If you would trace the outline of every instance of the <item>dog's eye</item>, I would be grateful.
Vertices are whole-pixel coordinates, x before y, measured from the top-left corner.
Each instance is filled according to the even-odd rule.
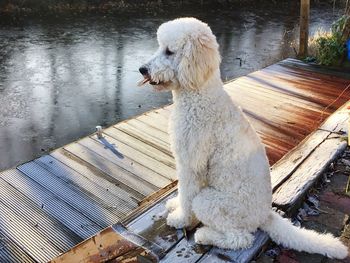
[[[170,51],[169,48],[166,48],[165,53],[167,56],[170,56],[174,54],[174,52]]]

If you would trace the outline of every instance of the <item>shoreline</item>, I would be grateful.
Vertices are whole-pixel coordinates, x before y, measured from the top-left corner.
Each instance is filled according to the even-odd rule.
[[[242,6],[246,5],[248,7],[264,5],[264,7],[268,6],[285,5],[299,5],[299,2],[291,0],[272,1],[260,0],[222,0],[212,1],[206,0],[196,1],[192,0],[188,1],[175,1],[153,0],[148,1],[126,0],[109,0],[103,1],[81,0],[74,1],[70,0],[62,0],[58,3],[54,1],[36,1],[32,0],[28,1],[9,0],[8,2],[0,5],[0,14],[4,17],[10,17],[14,15],[21,15],[28,16],[32,15],[49,16],[53,14],[67,15],[88,14],[128,14],[137,13],[157,15],[159,13],[172,13],[179,9],[194,8],[206,9],[208,8],[221,9],[223,8],[234,9],[238,6]],[[318,3],[333,8],[333,3],[328,0],[318,1]],[[341,7],[344,6],[345,8],[346,0],[338,1],[334,4]]]

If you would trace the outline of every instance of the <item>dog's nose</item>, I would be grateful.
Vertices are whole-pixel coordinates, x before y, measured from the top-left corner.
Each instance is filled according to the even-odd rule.
[[[140,73],[143,75],[147,75],[148,73],[148,69],[145,67],[143,66],[139,68]]]

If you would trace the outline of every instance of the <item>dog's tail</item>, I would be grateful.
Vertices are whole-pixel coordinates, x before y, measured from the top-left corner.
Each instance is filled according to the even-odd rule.
[[[331,258],[343,259],[347,257],[348,253],[348,250],[346,246],[342,244],[342,242],[331,234],[321,234],[314,231],[301,228],[294,226],[290,221],[286,219],[281,217],[277,212],[271,211],[268,219],[260,228],[268,233],[273,241],[286,247],[299,251],[303,251],[311,253],[317,253],[325,255]]]

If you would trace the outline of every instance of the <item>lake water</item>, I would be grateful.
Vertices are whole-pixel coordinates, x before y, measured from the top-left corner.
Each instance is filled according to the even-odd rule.
[[[295,53],[291,45],[298,35],[299,6],[295,4],[288,4],[276,2],[275,4],[246,5],[226,7],[215,6],[211,7],[181,8],[171,11],[144,14],[142,10],[125,14],[64,16],[60,15],[43,18],[23,18],[18,22],[0,20],[0,170],[22,163],[93,132],[96,125],[108,126],[146,111],[172,102],[170,93],[154,93],[151,88],[140,88],[135,85],[140,78],[138,67],[149,58],[157,48],[156,29],[163,21],[182,16],[194,16],[208,23],[217,37],[223,59],[221,69],[223,81],[250,73],[287,57],[294,57]],[[333,9],[328,5],[313,4],[311,8],[311,20],[310,31],[314,32],[318,28],[329,28],[332,21],[339,16],[340,8]]]

